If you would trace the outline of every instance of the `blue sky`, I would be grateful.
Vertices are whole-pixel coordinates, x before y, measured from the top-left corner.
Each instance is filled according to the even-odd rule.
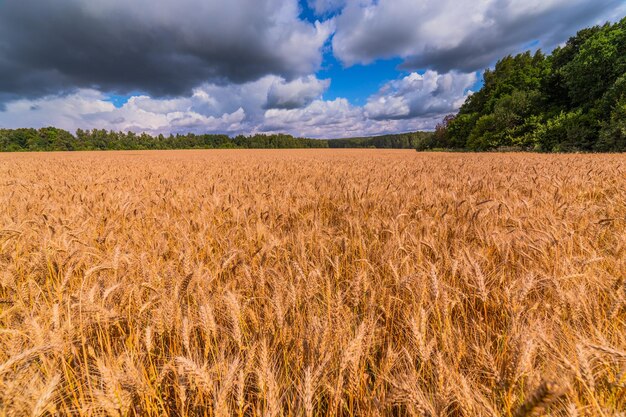
[[[53,125],[70,130],[96,128],[154,133],[228,133],[286,132],[294,135],[325,138],[432,129],[445,115],[456,112],[468,95],[482,87],[482,71],[506,55],[540,48],[548,52],[584,27],[622,18],[626,12],[624,0],[413,0],[209,0],[58,0],[51,2],[26,0],[0,3],[0,127],[38,127]]]

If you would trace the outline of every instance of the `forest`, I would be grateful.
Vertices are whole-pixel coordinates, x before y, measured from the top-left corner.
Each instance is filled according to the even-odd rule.
[[[312,148],[327,147],[325,142],[312,139],[296,138],[289,135],[278,134],[270,135],[237,136],[232,138],[227,135],[215,134],[205,134],[199,135],[193,134],[161,135],[153,136],[146,133],[137,134],[132,132],[118,132],[101,129],[86,130],[78,129],[74,135],[67,131],[53,127],[48,127],[39,129],[26,129],[0,130],[0,151],[63,151],[86,150],[154,150],[187,149],[242,148]]]
[[[75,136],[68,131],[52,127],[37,129],[30,128],[14,129],[0,129],[0,152],[35,151],[113,150],[157,150],[180,149],[267,149],[290,148],[382,148],[415,149],[425,142],[429,143],[433,132],[418,132],[362,138],[338,139],[329,140],[300,138],[285,134],[258,134],[246,136],[242,135],[231,137],[221,134],[185,134],[152,136],[146,133],[118,132],[101,129],[85,130],[78,129]]]
[[[483,88],[468,98],[457,114],[446,117],[438,126],[430,143],[425,143],[421,149],[440,148],[481,151],[508,148],[546,152],[617,152],[626,150],[626,17],[619,22],[581,30],[563,46],[557,48],[548,56],[539,51],[533,54],[529,52],[503,58],[496,64],[495,69],[485,71]]]
[[[396,134],[392,134],[370,137],[359,137],[343,139],[334,139],[328,140],[328,147],[333,148],[384,148],[407,149],[416,149],[422,147],[426,144],[432,143],[433,132],[419,132],[415,132]]]

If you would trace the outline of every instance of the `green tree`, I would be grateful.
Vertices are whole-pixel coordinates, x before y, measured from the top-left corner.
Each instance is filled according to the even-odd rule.
[[[626,150],[626,99],[621,99],[623,100],[616,105],[611,114],[610,120],[604,123],[603,124],[600,132],[599,139],[593,150],[607,152],[605,151],[614,152]]]
[[[626,150],[621,138],[623,110],[622,106],[626,92],[626,18],[619,22],[582,30],[547,57],[540,52],[533,54],[527,52],[514,56],[506,56],[498,62],[493,70],[486,70],[484,74],[484,86],[468,98],[455,117],[435,130],[435,142],[454,147],[476,150],[486,150],[506,146],[510,146],[547,151],[561,151]]]

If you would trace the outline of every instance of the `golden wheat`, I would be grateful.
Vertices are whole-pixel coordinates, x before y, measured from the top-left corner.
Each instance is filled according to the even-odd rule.
[[[626,157],[622,155],[438,154],[383,150],[263,150],[17,154],[0,156],[0,416],[47,415],[98,416],[482,416],[621,416],[626,406]]]

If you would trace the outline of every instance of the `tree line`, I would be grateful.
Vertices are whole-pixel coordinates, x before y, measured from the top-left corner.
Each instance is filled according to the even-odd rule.
[[[494,70],[485,70],[483,88],[469,97],[456,115],[446,117],[437,127],[431,142],[424,145],[421,149],[440,148],[474,150],[479,151],[511,147],[518,149],[551,152],[591,151],[606,152],[626,151],[626,17],[619,22],[582,30],[547,56],[540,51],[533,54],[529,52],[503,58],[496,65]]]
[[[359,137],[343,139],[334,139],[328,140],[328,147],[333,148],[383,148],[406,149],[414,149],[422,147],[426,144],[431,143],[433,132],[425,132],[420,131],[397,134],[392,134],[369,137]]]
[[[86,130],[78,129],[74,135],[65,130],[52,127],[37,129],[28,128],[16,129],[0,129],[0,151],[64,151],[97,150],[138,150],[201,149],[248,148],[314,148],[327,147],[325,143],[314,139],[298,138],[283,134],[274,134],[270,135],[260,134],[245,136],[241,135],[233,138],[222,134],[195,134],[159,135],[153,136],[146,133],[137,134],[133,132],[119,132],[100,129]]]
[[[79,128],[74,135],[65,130],[52,127],[37,129],[31,128],[9,129],[0,129],[0,151],[8,152],[29,151],[75,151],[98,150],[157,150],[180,149],[268,149],[291,148],[391,148],[414,149],[423,141],[433,135],[429,132],[419,132],[364,138],[338,139],[325,140],[294,137],[286,134],[258,134],[246,136],[240,135],[233,137],[222,134],[195,134],[159,135],[153,136],[146,133],[141,133],[108,131],[103,129],[83,130]]]

